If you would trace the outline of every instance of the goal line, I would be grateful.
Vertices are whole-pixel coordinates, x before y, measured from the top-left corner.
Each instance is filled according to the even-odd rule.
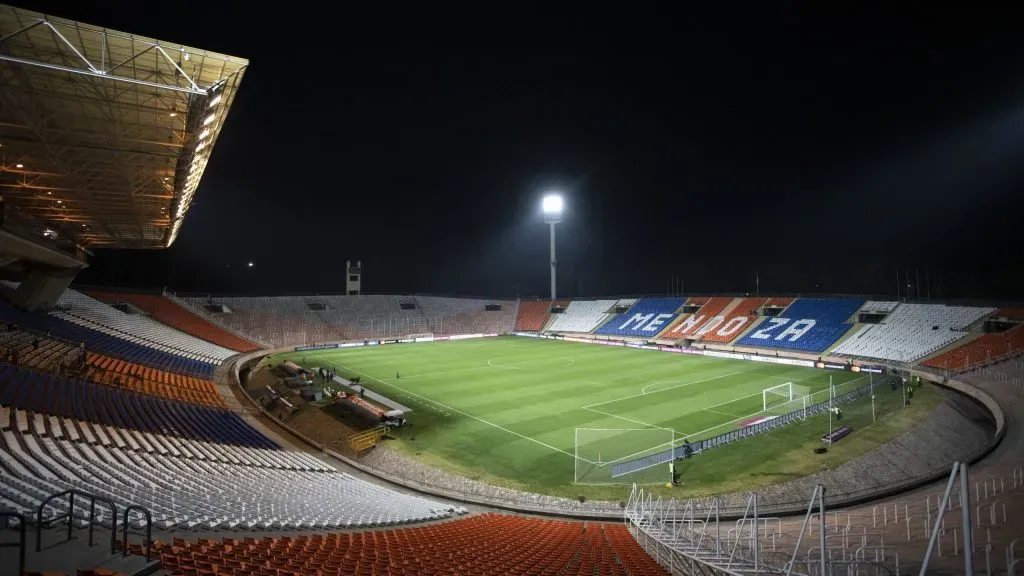
[[[613,482],[612,472],[615,465],[624,462],[644,458],[665,452],[671,452],[676,442],[676,430],[669,428],[651,425],[645,428],[574,428],[574,483],[584,483],[601,484]]]

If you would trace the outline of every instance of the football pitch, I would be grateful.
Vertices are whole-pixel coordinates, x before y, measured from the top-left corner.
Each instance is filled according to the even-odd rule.
[[[868,376],[862,374],[617,347],[509,336],[492,338],[286,353],[271,359],[275,362],[288,358],[309,367],[336,367],[341,375],[361,377],[364,386],[411,408],[410,426],[397,432],[397,448],[449,471],[503,485],[551,493],[568,494],[583,484],[664,483],[668,474],[665,465],[613,479],[610,464],[667,449],[670,444],[712,437],[742,427],[745,423],[780,412],[764,411],[762,390],[790,382],[821,400],[827,400],[830,376],[837,391],[868,385]],[[694,459],[713,466],[714,456],[726,446]],[[812,439],[824,432],[814,429]],[[757,443],[757,438],[736,443]]]

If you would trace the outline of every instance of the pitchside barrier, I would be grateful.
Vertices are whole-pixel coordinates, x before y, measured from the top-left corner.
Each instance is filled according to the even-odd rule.
[[[803,407],[783,415],[710,438],[691,442],[690,446],[693,453],[699,453],[712,448],[726,445],[737,440],[747,438],[826,411],[831,404],[837,405],[846,404],[869,394],[880,385],[888,384],[888,377],[876,379],[863,386],[836,396],[834,398]],[[659,465],[683,457],[684,446],[677,446],[672,449],[649,455],[629,461],[613,464],[610,477],[615,478]]]

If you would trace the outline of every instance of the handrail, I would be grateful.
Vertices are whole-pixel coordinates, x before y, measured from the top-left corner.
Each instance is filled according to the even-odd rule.
[[[16,518],[19,522],[19,539],[18,543],[0,543],[0,548],[18,548],[18,574],[24,574],[25,568],[25,564],[27,537],[26,519],[22,514],[15,512],[0,511],[0,518]],[[7,525],[8,520],[5,520],[5,528]]]
[[[152,537],[152,517],[150,512],[143,506],[132,504],[127,507],[124,512],[124,518],[122,532],[122,555],[127,556],[129,552],[128,540],[129,528],[129,511],[134,510],[140,511],[145,515],[146,521],[146,533],[145,548],[146,552],[145,556],[148,563],[151,557]]]
[[[94,528],[96,523],[95,514],[95,505],[97,501],[108,505],[111,510],[111,554],[116,553],[117,531],[117,505],[111,500],[73,489],[69,489],[49,496],[41,502],[37,509],[36,538],[36,552],[41,551],[42,537],[42,529],[47,526],[57,521],[67,518],[68,524],[66,541],[72,539],[72,533],[74,521],[74,503],[76,494],[90,499],[90,509],[88,521],[89,525],[89,546],[94,545]],[[43,516],[44,509],[50,501],[65,495],[69,496],[68,513],[52,517],[44,521]]]

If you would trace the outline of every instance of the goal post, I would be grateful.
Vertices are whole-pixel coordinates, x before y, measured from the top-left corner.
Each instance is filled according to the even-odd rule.
[[[634,473],[619,477],[613,476],[613,469],[616,464],[634,461],[658,455],[672,450],[676,441],[676,435],[674,429],[657,427],[646,428],[576,428],[574,435],[574,484],[625,484],[646,482],[640,468]],[[652,482],[657,481],[664,482],[667,473],[656,477],[648,470]]]
[[[766,414],[781,416],[800,409],[806,409],[810,400],[809,393],[809,387],[796,385],[791,382],[767,388],[762,391],[763,406],[762,410]]]

